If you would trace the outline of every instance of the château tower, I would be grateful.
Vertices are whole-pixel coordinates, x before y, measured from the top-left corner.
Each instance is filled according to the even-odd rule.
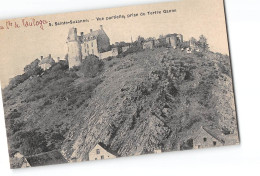
[[[68,54],[68,60],[69,68],[71,68],[75,66],[79,66],[81,64],[82,60],[81,42],[80,41],[77,35],[77,28],[72,28],[69,30],[68,39],[67,37]]]

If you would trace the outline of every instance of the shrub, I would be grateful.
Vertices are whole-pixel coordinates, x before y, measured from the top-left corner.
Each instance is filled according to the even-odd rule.
[[[137,45],[135,46],[130,47],[127,51],[126,51],[118,55],[119,58],[125,57],[125,56],[133,53],[137,53],[143,51],[143,49],[141,45]]]
[[[104,62],[97,57],[93,55],[89,55],[91,56],[86,57],[82,63],[79,69],[80,72],[86,77],[93,78],[95,77],[102,72],[102,71],[104,67]]]

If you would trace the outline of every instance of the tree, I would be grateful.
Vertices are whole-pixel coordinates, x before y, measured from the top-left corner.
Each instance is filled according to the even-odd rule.
[[[20,143],[19,149],[23,155],[28,156],[48,151],[47,142],[44,136],[44,134],[34,129],[35,130],[27,131],[21,131],[19,132],[14,136],[15,142]]]
[[[92,78],[96,76],[102,71],[104,66],[104,62],[97,57],[93,55],[89,55],[91,56],[86,57],[86,59],[84,59],[79,69],[81,73],[82,72],[83,73],[85,77],[89,77]]]
[[[207,38],[203,35],[202,34],[199,38],[199,42],[198,40],[197,44],[200,49],[202,49],[202,51],[208,51],[209,49],[208,43],[207,42]]]

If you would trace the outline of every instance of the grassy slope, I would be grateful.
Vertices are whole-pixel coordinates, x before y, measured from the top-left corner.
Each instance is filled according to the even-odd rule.
[[[161,48],[160,49],[150,50],[128,55],[123,58],[115,58],[105,61],[104,69],[101,74],[94,78],[86,78],[79,76],[73,71],[56,69],[51,70],[42,77],[37,77],[27,80],[10,91],[4,89],[4,104],[6,117],[15,110],[19,113],[16,118],[7,118],[8,135],[10,136],[9,144],[11,152],[19,150],[23,147],[23,142],[14,142],[15,137],[23,134],[25,129],[29,131],[34,130],[47,137],[47,148],[41,148],[34,152],[39,152],[61,148],[67,158],[72,161],[88,160],[88,152],[99,142],[103,142],[108,145],[121,156],[126,156],[153,152],[155,148],[161,148],[166,151],[177,149],[177,143],[190,132],[201,126],[215,126],[219,128],[225,126],[230,130],[236,130],[236,125],[229,125],[235,122],[235,110],[232,87],[229,58],[223,55],[211,53],[197,54],[189,54],[176,50]],[[10,128],[18,125],[22,126],[15,132],[11,132]],[[219,119],[228,119],[225,123]]]

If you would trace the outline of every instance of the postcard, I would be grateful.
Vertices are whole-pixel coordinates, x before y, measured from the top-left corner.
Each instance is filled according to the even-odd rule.
[[[232,73],[224,5],[223,0],[181,0],[172,2],[60,14],[3,20],[0,21],[0,75],[10,162],[11,168],[22,168],[65,163],[110,159],[121,157],[186,150],[235,145],[239,145],[239,136],[234,93]]]

